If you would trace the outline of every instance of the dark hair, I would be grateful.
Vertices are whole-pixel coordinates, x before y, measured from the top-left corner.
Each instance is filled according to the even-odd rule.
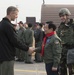
[[[39,22],[34,23],[38,25],[39,25]]]
[[[22,20],[21,22],[20,20],[18,24],[23,24]]]
[[[28,26],[29,28],[33,26],[31,23],[28,23]]]
[[[48,23],[53,23],[53,21],[48,21],[45,23],[50,24]]]
[[[39,23],[39,25],[42,29],[43,24],[41,23]]]
[[[45,23],[48,24],[48,28],[51,29],[49,28],[53,28],[53,31],[57,30],[56,29],[56,25],[52,23],[54,22],[50,21]]]
[[[11,6],[7,8],[7,15],[11,14],[9,13],[13,11],[17,11],[19,10],[15,7],[13,6]]]

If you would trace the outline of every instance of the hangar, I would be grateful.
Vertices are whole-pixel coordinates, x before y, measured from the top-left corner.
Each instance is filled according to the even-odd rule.
[[[46,4],[42,4],[41,11],[41,22],[44,23],[47,21],[53,21],[56,25],[58,27],[60,23],[61,20],[60,19],[58,13],[59,15],[59,10],[62,8],[68,8],[70,10],[71,14],[71,18],[74,18],[74,5],[54,5]]]

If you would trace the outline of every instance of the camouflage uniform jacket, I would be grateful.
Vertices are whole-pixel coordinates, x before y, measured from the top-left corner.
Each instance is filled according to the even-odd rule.
[[[70,21],[66,24],[62,22],[59,27],[57,33],[60,38],[61,38],[62,42],[62,44],[66,44],[70,45],[74,44],[74,25],[73,21]],[[71,18],[71,20],[72,20],[72,19]]]

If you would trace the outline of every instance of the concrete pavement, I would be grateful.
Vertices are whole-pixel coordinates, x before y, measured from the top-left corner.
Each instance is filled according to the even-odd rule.
[[[44,63],[38,63],[30,64],[26,64],[23,62],[15,62],[14,67],[14,75],[46,75],[45,68],[45,67]]]

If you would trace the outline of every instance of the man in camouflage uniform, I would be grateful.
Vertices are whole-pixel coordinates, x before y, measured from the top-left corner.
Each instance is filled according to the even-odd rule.
[[[61,61],[60,61],[60,75],[67,75],[67,53],[69,49],[73,49],[74,48],[74,23],[73,23],[73,19],[70,19],[69,16],[71,15],[70,11],[67,8],[61,8],[59,12],[59,16],[61,19],[62,22],[60,23],[60,26],[58,27],[58,30],[57,33],[59,37],[61,38],[62,41],[62,57],[61,57]],[[68,66],[70,72],[69,73],[70,75],[72,75],[71,73],[72,73],[72,69],[70,69],[70,67],[72,68],[71,66],[72,64],[70,64],[70,66]],[[68,64],[69,65],[69,64]]]

